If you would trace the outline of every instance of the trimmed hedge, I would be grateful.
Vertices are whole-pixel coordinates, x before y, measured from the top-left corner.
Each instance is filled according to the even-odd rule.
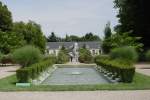
[[[17,70],[17,76],[18,82],[22,83],[26,83],[31,81],[30,80],[37,78],[40,74],[41,73],[45,71],[48,67],[52,66],[54,62],[52,61],[54,60],[48,59],[44,61],[42,61],[40,62],[32,65],[28,67],[27,67]]]
[[[97,65],[101,66],[101,67],[109,72],[110,72],[115,75],[117,76],[115,77],[120,77],[121,78],[121,82],[128,83],[132,82],[133,80],[133,79],[135,72],[135,67],[134,67],[131,65],[119,62],[120,61],[106,59],[104,60],[100,59],[96,59],[95,61]]]

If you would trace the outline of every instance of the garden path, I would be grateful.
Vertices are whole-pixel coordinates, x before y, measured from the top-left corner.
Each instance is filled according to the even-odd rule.
[[[136,64],[135,67],[136,67],[136,71],[145,75],[146,75],[150,76],[150,64],[140,63],[142,64]]]
[[[76,91],[72,92],[74,91],[58,92],[0,92],[0,100],[150,100],[150,90],[142,90],[140,91]]]
[[[5,67],[0,67],[0,79],[4,78],[11,75],[15,74],[17,69],[20,67],[18,66],[7,66]],[[0,100],[1,100],[1,99],[0,98]]]

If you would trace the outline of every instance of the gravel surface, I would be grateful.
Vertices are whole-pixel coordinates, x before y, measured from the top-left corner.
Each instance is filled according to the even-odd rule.
[[[10,66],[8,67],[0,67],[0,79],[4,78],[11,75],[15,74],[17,69],[20,67],[18,66]],[[1,100],[1,99],[0,98],[0,100]]]
[[[70,92],[72,91],[66,92],[0,92],[0,100],[150,100],[150,90],[146,90],[148,91],[88,91],[80,92],[82,91]]]

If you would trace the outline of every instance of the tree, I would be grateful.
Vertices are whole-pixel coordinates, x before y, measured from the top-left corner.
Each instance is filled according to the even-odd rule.
[[[19,34],[12,32],[1,32],[0,30],[0,51],[5,54],[7,54],[20,47],[24,45],[25,43],[25,42],[22,36]]]
[[[6,31],[10,31],[12,28],[13,23],[12,25],[13,21],[12,23],[12,17],[11,13],[8,9],[6,5],[5,4],[4,6],[0,0],[0,30],[5,32]]]
[[[80,48],[79,51],[79,61],[82,63],[91,63],[93,59],[93,58],[90,51],[88,49],[84,48]]]
[[[105,39],[110,38],[112,34],[110,26],[110,22],[109,21],[106,25],[105,30],[104,28]]]
[[[110,22],[109,21],[106,25],[106,26],[104,30],[104,36],[105,34],[102,46],[104,54],[105,53],[109,53],[111,48],[112,48],[110,44],[110,40],[109,37],[110,39],[112,34],[110,26]]]
[[[132,31],[131,33],[133,33],[130,35],[137,37],[142,37],[140,41],[140,42],[144,44],[144,48],[146,49],[150,48],[150,41],[149,37],[150,31],[150,22],[149,17],[150,19],[150,14],[149,10],[150,8],[149,4],[150,4],[148,0],[115,0],[114,2],[115,4],[115,8],[119,9],[119,14],[117,16],[119,19],[119,25],[116,26],[117,33],[118,32],[122,33]]]
[[[136,50],[141,51],[142,51],[143,44],[138,42],[141,38],[142,37],[133,37],[129,35],[132,34],[127,32],[125,33],[120,34],[118,33],[114,34],[109,38],[108,39],[109,42],[107,42],[109,46],[110,45],[111,48],[117,48],[127,46],[131,46],[135,48]]]
[[[48,42],[58,42],[57,39],[57,38],[54,32],[53,33],[52,31],[50,36],[48,36]]]
[[[43,34],[42,29],[41,31],[41,26],[33,21],[29,21],[28,23],[20,22],[18,22],[14,23],[13,27],[13,31],[17,33],[17,34],[21,34],[28,45],[33,45],[37,47],[44,53],[45,49],[46,42],[45,37]]]

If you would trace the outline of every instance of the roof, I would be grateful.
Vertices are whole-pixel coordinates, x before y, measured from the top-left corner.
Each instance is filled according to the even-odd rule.
[[[91,49],[100,49],[101,47],[101,43],[98,41],[90,41],[88,42],[47,42],[47,46],[46,44],[47,49],[59,49],[62,45],[66,47],[67,48],[68,48],[74,45],[74,43],[78,43],[79,47],[80,48],[84,46],[85,45],[89,47]]]

